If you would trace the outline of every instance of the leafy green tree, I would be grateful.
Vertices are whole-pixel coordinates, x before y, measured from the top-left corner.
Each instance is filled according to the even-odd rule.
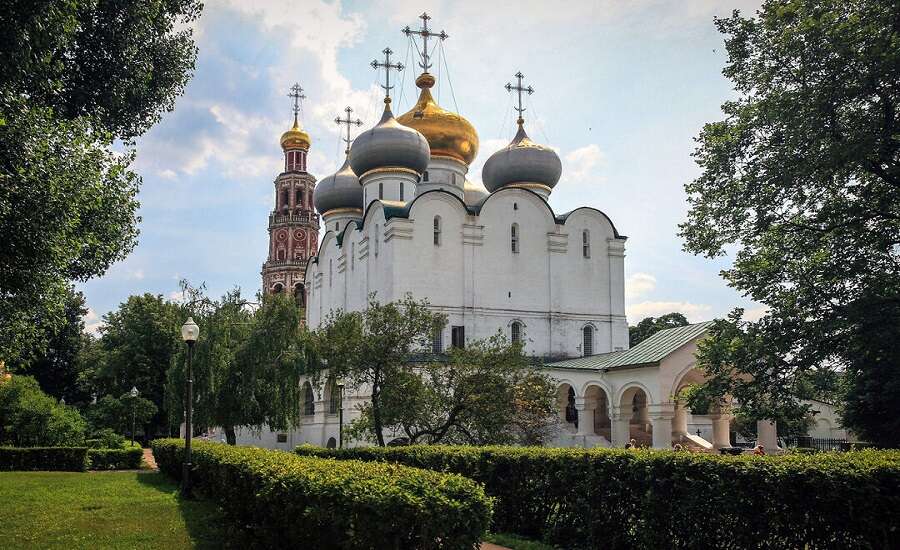
[[[759,414],[782,407],[802,412],[795,404],[777,405],[775,399],[796,400],[793,391],[810,372],[845,368],[849,386],[843,423],[870,440],[888,445],[900,445],[900,263],[900,30],[897,3],[871,0],[766,0],[754,19],[735,14],[715,21],[724,38],[729,60],[723,72],[733,83],[739,97],[723,104],[724,120],[704,125],[694,154],[703,174],[686,186],[691,210],[681,229],[687,251],[715,258],[734,251],[734,265],[722,273],[728,284],[768,307],[769,313],[759,321],[741,326],[739,332],[722,326],[712,334],[721,341],[701,350],[700,364],[715,375],[709,386],[742,394],[742,404],[757,402]],[[732,384],[716,378],[737,373]]]
[[[140,396],[132,397],[128,392],[117,398],[110,395],[104,396],[84,409],[84,413],[92,432],[99,432],[103,430],[111,430],[118,434],[130,434],[132,422],[132,409],[134,412],[134,420],[136,428],[136,433],[143,434],[147,433],[145,426],[152,421],[159,411],[153,402]]]
[[[202,6],[197,0],[41,0],[5,2],[0,10],[0,320],[0,357],[12,362],[43,347],[46,336],[63,325],[68,282],[101,275],[114,262],[125,257],[136,243],[139,176],[128,169],[133,159],[133,138],[145,132],[167,110],[171,110],[192,72],[196,55],[189,24],[198,17]],[[125,154],[115,154],[109,147],[116,139],[124,140]]]
[[[252,312],[238,290],[227,293],[220,301],[194,298],[193,317],[201,328],[200,337],[194,348],[193,364],[194,376],[194,418],[197,426],[222,426],[228,443],[233,445],[236,441],[235,427],[239,426],[260,430],[265,426],[273,430],[288,430],[300,424],[300,376],[304,372],[308,353],[302,329],[302,313],[291,296],[284,294],[264,295],[257,310]],[[172,421],[178,423],[183,421],[185,386],[185,351],[182,346],[169,371],[167,391]]]
[[[184,346],[180,336],[180,328],[187,316],[182,305],[166,300],[160,295],[147,294],[131,296],[115,310],[105,315],[100,340],[102,351],[97,358],[100,362],[95,369],[95,383],[99,395],[120,395],[129,391],[133,387],[137,387],[143,397],[152,402],[158,411],[147,427],[149,435],[168,434],[173,431],[168,422],[165,395],[167,372],[175,357]]]
[[[73,407],[62,405],[42,391],[34,377],[14,375],[10,378],[0,378],[0,445],[25,446],[77,446],[83,444],[86,426],[84,419]]]
[[[500,334],[487,340],[471,342],[464,349],[450,348],[446,361],[430,361],[419,364],[408,362],[401,368],[390,369],[381,386],[380,404],[383,427],[388,431],[402,436],[410,443],[459,443],[475,445],[522,443],[539,445],[555,424],[556,417],[553,408],[556,387],[547,376],[533,369],[518,344],[511,344]],[[369,439],[376,433],[372,402],[361,407],[361,416],[351,424],[347,434],[352,438]]]
[[[640,321],[637,325],[629,327],[630,346],[633,347],[661,330],[683,326],[685,326],[689,324],[686,318],[683,314],[677,312],[673,312],[657,317],[647,317]]]
[[[383,399],[396,399],[396,393],[391,393],[391,384],[395,381],[400,384],[416,384],[409,376],[409,363],[413,354],[429,349],[435,332],[446,324],[446,315],[430,311],[427,301],[415,301],[408,293],[401,301],[382,304],[371,295],[367,310],[360,312],[335,312],[329,315],[314,336],[315,350],[325,363],[311,362],[308,370],[320,384],[324,376],[344,379],[347,388],[354,389],[364,386],[370,392],[371,402],[368,413],[371,438],[384,447],[384,429],[392,419],[385,419]]]

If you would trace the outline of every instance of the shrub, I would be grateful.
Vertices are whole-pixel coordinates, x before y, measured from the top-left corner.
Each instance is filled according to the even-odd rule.
[[[87,455],[90,469],[97,470],[108,470],[139,469],[141,465],[143,455],[143,451],[139,446],[126,449],[89,449]]]
[[[230,519],[238,525],[247,526],[264,547],[396,549],[429,548],[474,548],[490,522],[491,502],[477,484],[461,476],[436,473],[393,464],[381,464],[300,457],[291,453],[197,441],[193,446],[192,486],[201,493],[217,501]],[[181,440],[168,439],[151,442],[155,458],[162,472],[180,480],[184,446]]]
[[[113,430],[108,428],[104,428],[94,433],[91,438],[85,441],[86,446],[93,449],[123,449],[127,446],[125,437],[118,434]]]
[[[83,447],[0,447],[0,471],[82,471],[86,469],[87,461],[86,457],[87,449]]]
[[[487,494],[496,498],[492,531],[513,533],[570,548],[756,548],[761,541],[772,548],[889,548],[900,531],[900,451],[800,454],[781,456],[727,456],[659,451],[548,449],[540,448],[423,446],[332,450],[302,446],[295,451],[300,455],[392,462],[444,472],[458,473],[484,484]]]
[[[86,425],[80,414],[73,408],[58,404],[54,399],[43,392],[33,377],[16,375],[0,384],[0,444],[5,444],[23,447],[30,446],[83,446]]]

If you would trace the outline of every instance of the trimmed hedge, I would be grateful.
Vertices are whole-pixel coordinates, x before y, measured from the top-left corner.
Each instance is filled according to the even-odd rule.
[[[87,466],[87,448],[83,447],[0,447],[0,471],[84,471]]]
[[[263,547],[339,549],[348,548],[373,549],[404,549],[423,548],[474,549],[490,523],[491,501],[476,483],[461,476],[436,473],[400,465],[328,460],[251,447],[234,447],[218,443],[195,441],[193,445],[192,488],[217,502],[231,521],[250,530],[252,535]],[[180,480],[184,444],[179,438],[152,441],[153,454],[162,472]]]
[[[295,449],[299,455],[400,463],[416,467],[461,474],[484,484],[487,494],[496,498],[492,531],[509,532],[570,548],[894,548],[900,533],[900,451],[869,451],[778,456],[725,456],[664,451],[592,450],[497,447],[414,446],[410,447],[331,449],[302,446]]]
[[[89,463],[89,468],[95,470],[107,470],[140,469],[144,451],[139,447],[132,447],[125,449],[89,449],[87,455]]]

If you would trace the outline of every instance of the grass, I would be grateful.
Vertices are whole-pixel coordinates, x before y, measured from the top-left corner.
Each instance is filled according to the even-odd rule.
[[[223,521],[216,507],[210,502],[181,500],[173,483],[159,473],[129,472],[0,472],[0,548],[28,549],[33,548],[92,548],[151,549],[214,548],[223,546],[222,539],[227,538],[222,526]]]
[[[544,543],[523,538],[515,535],[503,533],[489,533],[484,538],[485,541],[489,542],[515,550],[555,550],[556,547],[548,545]]]

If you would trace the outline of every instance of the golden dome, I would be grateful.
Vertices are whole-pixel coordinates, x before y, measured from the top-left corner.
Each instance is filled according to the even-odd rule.
[[[425,136],[429,144],[432,156],[444,156],[458,160],[468,165],[473,161],[478,151],[479,141],[474,127],[464,117],[439,107],[429,91],[436,81],[430,73],[424,73],[416,79],[416,85],[422,90],[416,104],[411,110],[397,118],[398,122],[416,130]]]
[[[295,118],[293,127],[282,135],[280,141],[281,146],[284,150],[298,148],[309,151],[310,143],[310,138],[308,134],[300,128],[297,119]]]

